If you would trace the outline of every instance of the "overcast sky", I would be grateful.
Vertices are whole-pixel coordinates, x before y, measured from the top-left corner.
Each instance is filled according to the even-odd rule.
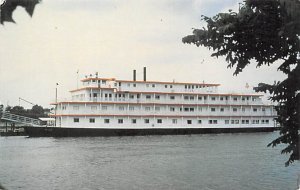
[[[0,102],[14,106],[19,104],[18,98],[20,97],[45,107],[50,107],[49,103],[55,100],[55,84],[59,82],[58,91],[59,99],[69,98],[69,90],[76,88],[76,73],[79,69],[79,79],[88,74],[98,72],[101,77],[115,77],[119,79],[132,79],[132,70],[137,69],[137,79],[142,79],[142,67],[147,66],[147,80],[154,80],[186,82],[197,82],[218,83],[222,85],[220,90],[226,92],[244,92],[246,83],[253,87],[260,82],[273,83],[274,80],[281,80],[284,76],[276,71],[278,64],[270,67],[266,66],[256,69],[254,63],[238,76],[233,76],[234,69],[227,69],[227,64],[223,58],[216,59],[210,57],[211,52],[205,48],[181,43],[181,38],[192,33],[192,28],[200,28],[205,24],[200,21],[201,15],[212,16],[219,12],[224,12],[230,9],[236,10],[240,1],[234,0],[151,0],[88,0],[43,0],[41,4],[37,5],[33,17],[29,17],[23,8],[18,8],[14,13],[13,17],[17,24],[7,23],[0,27]],[[22,101],[21,106],[32,107]]]

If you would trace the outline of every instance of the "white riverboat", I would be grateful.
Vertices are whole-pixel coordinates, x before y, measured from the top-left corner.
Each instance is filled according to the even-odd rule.
[[[26,130],[30,136],[105,136],[128,135],[148,135],[210,133],[237,132],[248,132],[271,131],[275,130],[275,123],[274,118],[276,114],[272,105],[267,105],[263,103],[261,94],[251,94],[219,93],[218,88],[220,84],[211,84],[203,83],[148,81],[146,79],[146,68],[144,68],[144,73],[143,80],[136,80],[136,72],[134,69],[133,80],[121,80],[114,78],[102,78],[97,75],[87,77],[82,80],[82,87],[71,91],[71,99],[68,101],[59,101],[52,104],[56,106],[55,113],[51,117],[56,118],[56,125],[51,127],[28,127]]]

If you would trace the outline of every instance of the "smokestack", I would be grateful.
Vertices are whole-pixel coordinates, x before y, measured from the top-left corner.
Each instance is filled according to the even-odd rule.
[[[136,81],[136,70],[133,70],[133,81]]]
[[[144,81],[146,81],[146,67],[143,68],[144,72],[142,73],[144,73],[143,78],[144,76]]]

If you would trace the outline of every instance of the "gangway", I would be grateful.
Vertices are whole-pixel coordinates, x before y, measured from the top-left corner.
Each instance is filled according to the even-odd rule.
[[[12,122],[16,123],[20,123],[25,124],[31,126],[41,126],[41,121],[39,119],[35,119],[28,117],[23,116],[14,114],[4,111],[4,109],[2,105],[0,105],[0,119],[3,120]]]

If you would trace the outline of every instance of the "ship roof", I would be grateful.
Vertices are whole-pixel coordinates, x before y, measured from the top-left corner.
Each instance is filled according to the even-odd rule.
[[[94,80],[100,80],[113,81],[117,82],[134,83],[147,83],[164,84],[172,84],[177,85],[175,84],[184,85],[197,85],[214,86],[220,86],[220,84],[203,83],[186,82],[179,82],[171,81],[173,82],[167,81],[143,81],[135,80],[137,81],[131,80],[118,80],[114,78],[95,78],[91,77],[93,78],[87,78],[80,80],[83,82]]]

